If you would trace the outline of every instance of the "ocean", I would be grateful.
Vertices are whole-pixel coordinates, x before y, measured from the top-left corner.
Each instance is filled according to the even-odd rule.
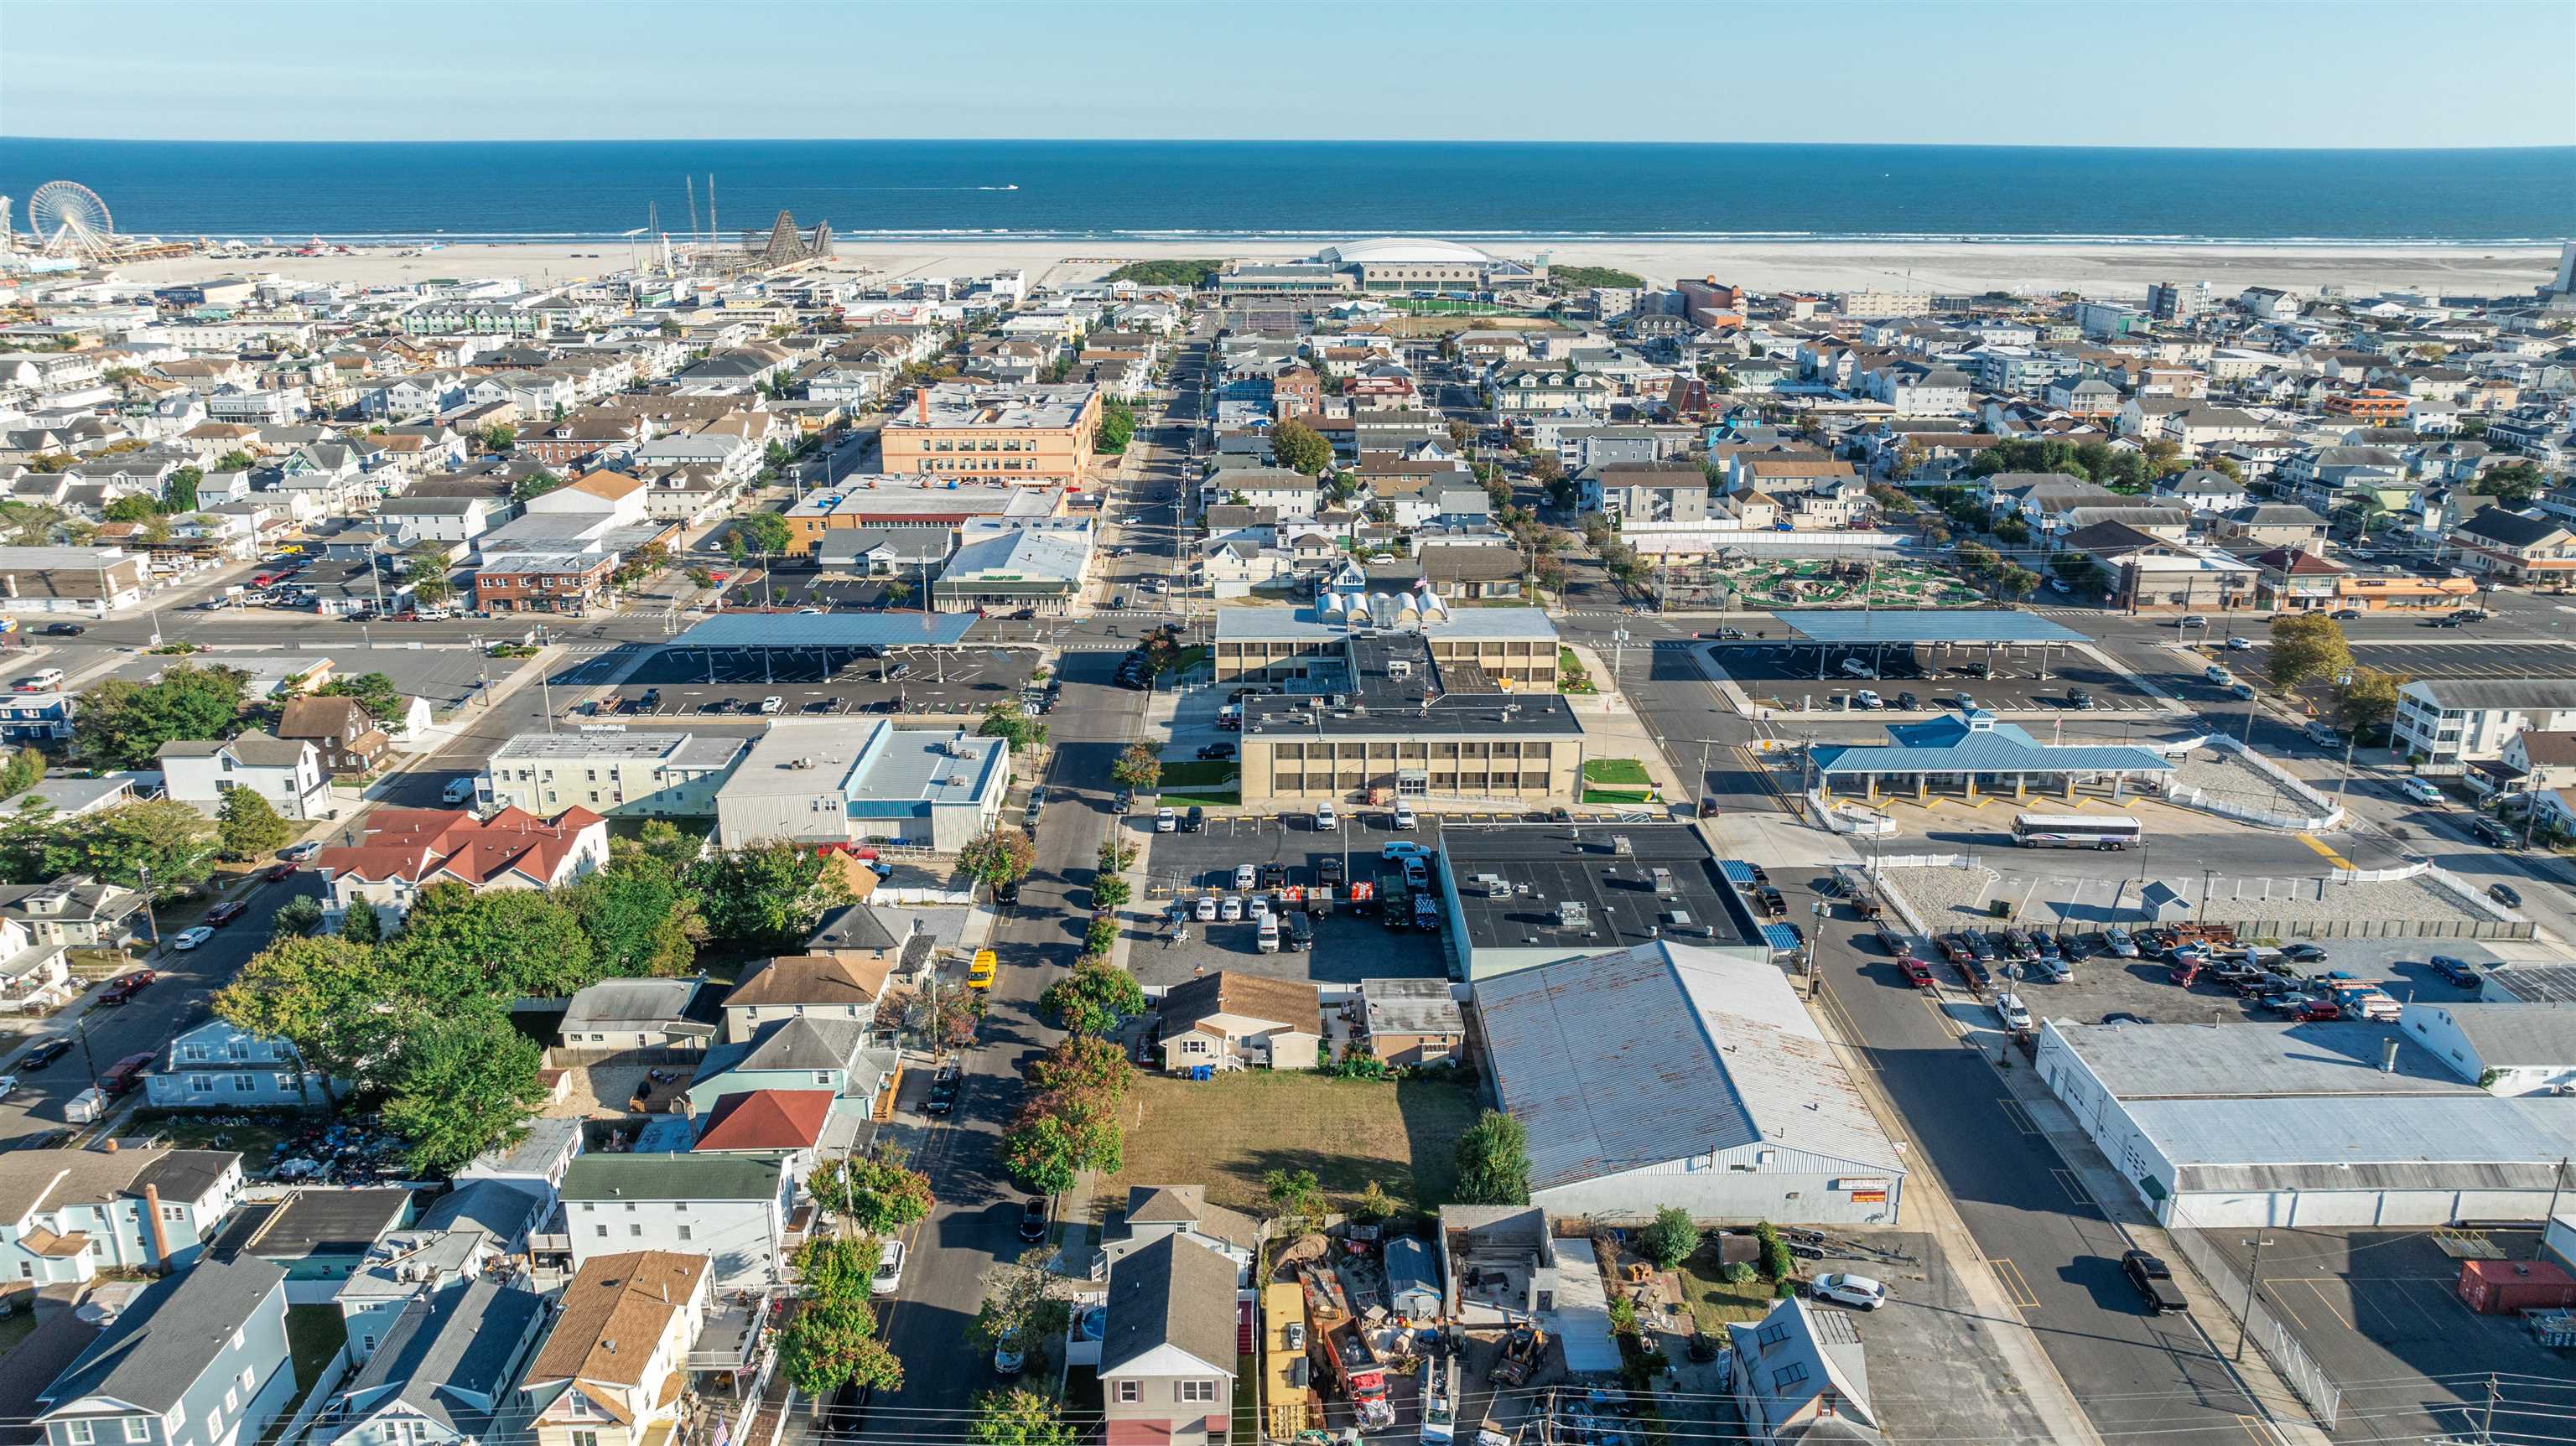
[[[766,230],[781,207],[850,239],[1294,239],[1406,233],[1487,242],[1614,238],[1767,242],[1885,240],[2533,243],[2576,235],[2576,147],[2450,151],[2294,151],[1815,145],[1070,141],[893,141],[285,143],[91,141],[0,137],[0,192],[23,199],[45,180],[79,180],[104,198],[123,234],[401,241],[598,240],[656,222],[676,236],[718,220],[728,232]]]

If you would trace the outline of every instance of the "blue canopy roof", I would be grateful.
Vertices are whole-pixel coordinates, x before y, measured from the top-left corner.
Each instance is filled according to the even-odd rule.
[[[1803,947],[1799,932],[1791,925],[1780,923],[1768,923],[1761,926],[1764,940],[1774,954],[1794,952]]]
[[[1774,612],[1772,616],[1805,641],[1841,645],[1868,645],[1926,643],[2064,644],[2084,642],[2085,635],[2033,613],[2006,609],[1973,609],[1969,610],[1803,610]]]
[[[672,647],[758,649],[954,646],[961,642],[977,618],[971,613],[874,612],[801,614],[731,613],[711,617],[672,639]]]
[[[1920,722],[1887,725],[1891,745],[1812,744],[1808,754],[1821,775],[1952,773],[2059,774],[2116,772],[2139,773],[2173,772],[2176,765],[2154,749],[2127,745],[2042,745],[2019,726],[1997,721],[1990,713],[1974,710]]]
[[[1719,860],[1719,866],[1723,876],[1728,882],[1740,885],[1753,883],[1752,865],[1745,860]]]

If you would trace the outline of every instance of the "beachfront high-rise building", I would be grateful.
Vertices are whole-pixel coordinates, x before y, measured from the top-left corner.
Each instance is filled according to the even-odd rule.
[[[2182,283],[2168,281],[2150,284],[2144,309],[2153,320],[2186,324],[2213,308],[2210,288],[2207,282]]]
[[[944,383],[920,389],[913,401],[885,423],[880,435],[883,472],[891,476],[921,477],[949,482],[1022,486],[1064,485],[1080,490],[1089,480],[1102,394],[1096,385],[988,385]]]

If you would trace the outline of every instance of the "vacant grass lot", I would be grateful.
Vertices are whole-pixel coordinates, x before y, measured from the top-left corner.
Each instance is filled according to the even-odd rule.
[[[1392,1083],[1333,1079],[1302,1072],[1243,1071],[1201,1083],[1152,1076],[1139,1078],[1121,1116],[1127,1130],[1123,1171],[1103,1183],[1095,1198],[1106,1204],[1122,1203],[1129,1186],[1201,1182],[1210,1201],[1260,1216],[1269,1210],[1261,1179],[1273,1169],[1312,1169],[1333,1209],[1347,1208],[1373,1179],[1391,1195],[1416,1207],[1449,1201],[1454,1189],[1454,1142],[1478,1115],[1478,1102],[1470,1090],[1448,1082],[1414,1081]]]
[[[1756,1321],[1768,1312],[1774,1297],[1774,1283],[1757,1275],[1739,1287],[1725,1283],[1716,1247],[1705,1244],[1685,1261],[1677,1273],[1698,1327],[1705,1333],[1722,1336],[1723,1324]]]

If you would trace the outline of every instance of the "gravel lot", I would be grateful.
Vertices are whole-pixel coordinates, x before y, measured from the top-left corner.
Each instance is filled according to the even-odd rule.
[[[2234,753],[2212,748],[2197,750],[2178,759],[2179,769],[2173,777],[2178,785],[2198,789],[2213,797],[2271,811],[2293,811],[2304,813],[2314,808],[2313,803],[2294,794],[2280,782]]]

